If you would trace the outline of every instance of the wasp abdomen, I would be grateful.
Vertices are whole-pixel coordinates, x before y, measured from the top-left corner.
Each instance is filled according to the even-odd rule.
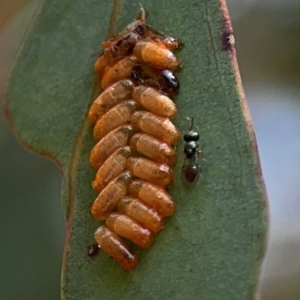
[[[123,237],[131,241],[140,247],[145,248],[150,247],[153,242],[153,234],[148,229],[143,227],[137,222],[128,216],[117,213],[112,213],[106,220],[106,226],[122,237]]]
[[[115,233],[104,226],[100,226],[96,231],[94,235],[95,235],[95,240],[104,251],[116,261],[126,270],[133,270],[136,266],[138,262],[138,259],[136,255],[120,237]]]

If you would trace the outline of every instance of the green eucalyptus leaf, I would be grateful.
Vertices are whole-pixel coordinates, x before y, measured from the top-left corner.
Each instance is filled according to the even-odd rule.
[[[176,299],[229,300],[254,299],[266,235],[265,195],[254,134],[239,76],[230,21],[224,1],[214,0],[184,0],[149,1],[143,0],[122,1],[68,0],[45,1],[40,9],[12,73],[8,87],[6,109],[10,121],[16,134],[23,144],[37,153],[53,158],[61,168],[63,176],[63,189],[62,193],[67,223],[67,231],[62,280],[62,299]],[[189,129],[185,117],[193,116],[201,137],[201,147],[205,160],[202,164],[202,177],[198,186],[191,190],[185,189],[180,179],[182,162],[184,158],[182,141],[177,145],[178,161],[175,169],[176,179],[170,191],[177,203],[177,213],[166,221],[164,230],[156,234],[154,246],[146,250],[137,250],[140,261],[137,269],[127,273],[103,252],[94,260],[87,256],[87,247],[94,243],[94,231],[100,225],[90,216],[90,208],[96,196],[91,186],[95,172],[89,164],[89,152],[95,143],[92,137],[92,126],[86,118],[88,109],[96,94],[93,65],[101,50],[101,42],[105,40],[108,31],[123,29],[138,14],[141,3],[148,14],[147,22],[155,28],[182,41],[185,47],[178,53],[183,68],[178,75],[181,85],[180,94],[175,98],[179,111],[175,123],[183,133]]]

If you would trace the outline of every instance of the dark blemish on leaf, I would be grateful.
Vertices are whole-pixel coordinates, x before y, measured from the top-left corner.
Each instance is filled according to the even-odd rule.
[[[7,120],[11,125],[12,123],[12,118],[8,108],[7,105],[5,105],[3,110],[4,112],[4,114]]]
[[[94,258],[98,256],[100,250],[100,246],[99,248],[98,244],[93,244],[89,246],[88,247],[88,256],[92,258]]]
[[[175,225],[175,229],[179,231],[181,231],[180,227],[177,225]]]
[[[226,13],[224,16],[223,21],[224,27],[223,32],[221,36],[222,49],[226,51],[228,51],[232,52],[235,48],[235,40],[232,27],[230,18],[228,14]]]
[[[243,145],[242,148],[242,152],[245,153],[250,153],[251,151],[251,147],[250,146],[252,145],[245,144],[247,145]]]
[[[234,35],[232,31],[228,31],[225,29],[222,35],[222,42],[223,50],[232,51],[234,49],[235,45],[235,40]]]

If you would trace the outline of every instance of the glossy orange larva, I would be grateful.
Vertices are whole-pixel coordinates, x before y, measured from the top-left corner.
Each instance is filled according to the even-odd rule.
[[[150,135],[143,133],[136,133],[131,137],[130,142],[130,146],[133,152],[138,152],[150,158],[154,161],[158,163],[164,163],[172,167],[176,162],[176,151],[170,146],[166,143],[158,139],[157,139]]]
[[[126,270],[133,270],[137,266],[138,260],[136,255],[120,237],[115,233],[104,226],[100,226],[96,231],[94,235],[95,235],[95,239],[101,248],[105,251],[116,261]]]
[[[116,233],[120,236],[125,238],[131,241],[140,247],[147,248],[151,246],[153,242],[153,236],[152,232],[148,229],[142,226],[137,222],[128,216],[118,213],[113,213],[107,218],[105,223],[108,228]]]
[[[140,40],[135,46],[133,50],[133,54],[137,59],[139,61],[150,64],[152,66],[159,69],[165,69],[174,70],[178,67],[179,63],[177,58],[172,51],[171,51],[161,43],[161,45],[157,45],[157,43],[150,41],[146,41]]]
[[[130,137],[133,133],[133,128],[129,125],[124,125],[119,127],[112,131],[103,138],[92,148],[90,156],[90,164],[97,170],[111,154],[117,149],[123,146],[128,145]]]
[[[122,172],[118,177],[113,180],[103,189],[94,202],[91,209],[91,213],[93,217],[97,220],[105,220],[117,206],[119,202],[127,193],[127,188],[131,180],[131,174],[128,172]]]
[[[153,136],[165,142],[170,145],[174,145],[178,142],[180,138],[180,134],[178,130],[171,121],[167,118],[163,118],[156,115],[150,112],[141,111],[137,111],[133,113],[131,119],[131,123],[134,128],[148,134]]]
[[[172,169],[168,165],[164,164],[160,164],[148,159],[140,157],[131,157],[127,159],[126,165],[126,169],[131,172],[134,176],[152,183],[158,185],[166,187],[170,185],[174,177]]]
[[[133,100],[145,108],[153,113],[160,116],[170,118],[170,119],[174,118],[177,112],[177,109],[173,101],[168,97],[157,90],[151,87],[141,85],[134,87],[132,95]]]
[[[161,215],[155,210],[136,198],[130,197],[125,197],[119,202],[118,207],[119,212],[127,215],[141,224],[150,230],[155,233],[163,228],[163,219]]]
[[[95,139],[98,140],[102,139],[105,136],[110,132],[116,128],[129,122],[133,113],[136,109],[137,107],[136,102],[135,102],[131,100],[127,100],[122,102],[111,109],[99,119],[95,125],[93,133]]]
[[[126,165],[127,158],[131,155],[131,151],[130,147],[126,146],[125,146],[118,149],[112,154],[108,157],[101,167],[98,170],[96,174],[95,179],[92,184],[94,189],[99,192],[101,192],[108,183],[116,177],[125,169]]]
[[[97,122],[97,120],[110,110],[111,108],[125,100],[130,100],[132,96],[133,82],[127,79],[126,79],[118,82],[108,88],[98,96],[98,97],[92,104],[89,110],[88,118],[93,124]]]
[[[170,195],[166,192],[164,188],[152,184],[146,181],[140,180],[134,180],[129,184],[128,188],[129,194],[136,197],[140,199],[148,205],[156,210],[160,214],[164,217],[171,216],[175,213],[176,207],[175,203]]]
[[[107,69],[103,76],[101,85],[104,90],[113,84],[121,80],[128,78],[130,78],[132,70],[136,62],[136,58],[133,56],[128,56],[130,57],[125,57],[125,58],[118,62],[113,66]]]
[[[94,68],[95,72],[98,76],[100,80],[101,80],[106,70],[106,69],[111,63],[112,62],[116,63],[118,61],[116,60],[111,60],[110,56],[108,56],[103,53],[103,54],[99,56],[95,64],[94,63]]]
[[[113,258],[126,270],[133,270],[137,264],[137,257],[130,249],[122,237],[143,248],[149,248],[153,242],[153,235],[163,228],[164,218],[174,214],[176,206],[171,196],[167,193],[166,188],[172,184],[174,177],[172,167],[176,162],[176,153],[173,147],[180,139],[179,131],[170,120],[176,116],[177,109],[171,97],[178,92],[180,85],[174,73],[180,62],[172,51],[178,47],[178,41],[170,37],[164,36],[145,24],[145,13],[142,9],[141,17],[128,26],[121,34],[102,43],[103,51],[96,61],[94,67],[103,91],[90,107],[88,118],[94,126],[93,133],[94,137],[97,142],[91,151],[90,158],[90,163],[97,171],[92,186],[99,193],[91,208],[91,214],[96,220],[105,221],[105,226],[99,227],[95,233],[95,238],[99,246]]]

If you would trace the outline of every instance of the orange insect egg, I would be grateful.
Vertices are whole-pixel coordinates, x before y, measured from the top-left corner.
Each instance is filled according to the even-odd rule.
[[[91,209],[91,213],[96,220],[105,220],[108,216],[116,207],[119,201],[126,195],[127,191],[127,187],[131,180],[131,174],[128,172],[124,172],[113,180],[103,189],[94,202]]]
[[[132,136],[130,140],[130,146],[133,152],[138,152],[152,159],[158,163],[165,163],[170,166],[173,166],[176,162],[177,157],[176,156],[176,151],[166,143],[151,136],[146,134],[137,133]]]
[[[113,107],[118,104],[125,100],[130,100],[132,96],[133,82],[127,79],[128,80],[122,80],[109,87],[103,92],[99,95],[97,99],[93,102],[90,108],[88,116],[89,119],[93,124],[108,111]]]
[[[103,54],[100,56],[99,56],[95,64],[94,63],[94,68],[95,72],[98,76],[99,80],[102,78],[108,65],[110,65],[110,61],[109,57],[108,57]]]
[[[137,222],[128,216],[117,213],[112,213],[106,220],[106,225],[109,229],[114,231],[117,234],[131,241],[137,245],[142,248],[147,248],[151,246],[153,242],[153,234],[148,229],[143,227]]]
[[[156,211],[140,201],[140,200],[130,197],[126,197],[121,200],[118,205],[118,211],[121,213],[125,214],[130,217],[137,221],[150,230],[155,233],[162,229],[163,227],[163,219]]]
[[[95,240],[104,251],[117,262],[118,262],[120,266],[126,270],[133,270],[137,266],[138,260],[136,255],[120,237],[116,234],[104,226],[100,226],[96,231],[94,235],[95,235]]]
[[[111,109],[105,114],[100,118],[98,120],[94,128],[93,134],[95,139],[99,140],[109,133],[111,131],[116,128],[129,122],[131,118],[131,116],[136,109],[137,106],[135,102],[131,100],[126,101],[122,102]]]
[[[174,70],[179,66],[179,62],[175,54],[171,51],[165,46],[163,44],[150,41],[140,40],[136,45],[133,50],[133,54],[137,59],[138,61],[147,63],[156,68],[161,69],[165,69]]]
[[[175,203],[170,195],[162,188],[142,180],[133,180],[129,185],[128,190],[130,195],[135,196],[139,198],[148,205],[156,210],[160,214],[164,217],[168,216],[172,216],[175,212],[176,207]]]
[[[109,133],[103,138],[92,148],[90,156],[90,164],[96,169],[98,169],[108,157],[110,155],[117,149],[128,144],[133,131],[132,127],[129,125],[125,125],[117,128]]]
[[[167,118],[158,117],[154,114],[150,112],[141,111],[137,111],[132,114],[131,123],[133,127],[151,135],[165,142],[170,145],[176,144],[180,138],[180,134],[178,130],[171,121]]]
[[[172,181],[173,181],[174,177],[172,169],[168,165],[164,164],[160,164],[148,159],[139,157],[129,157],[126,163],[126,167],[134,176],[148,181],[155,184],[162,186],[169,186]]]
[[[136,62],[136,58],[132,56],[128,56],[118,62],[112,67],[108,68],[103,75],[101,85],[104,90],[113,84],[121,80],[128,78],[130,78],[132,70]]]
[[[150,111],[158,115],[163,117],[167,117],[171,119],[174,118],[177,112],[177,109],[173,101],[168,97],[162,94],[157,90],[151,87],[143,86],[138,86],[133,89],[132,97],[135,101]]]
[[[126,163],[127,158],[131,155],[131,151],[130,147],[126,146],[121,148],[120,148],[110,155],[104,163],[99,169],[96,174],[95,180],[94,180],[92,184],[94,189],[99,192],[101,192],[106,185],[113,179],[116,177],[125,169]]]

